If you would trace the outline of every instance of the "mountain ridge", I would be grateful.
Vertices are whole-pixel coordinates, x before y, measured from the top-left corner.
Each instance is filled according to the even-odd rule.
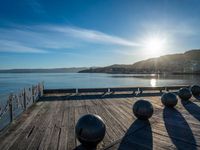
[[[139,61],[133,64],[128,65],[118,64],[111,65],[111,66],[96,68],[95,69],[91,68],[84,70],[78,72],[81,73],[114,73],[112,74],[118,73],[122,74],[139,73],[163,73],[182,74],[200,74],[200,49],[193,49],[195,50],[191,50],[184,52],[186,53],[170,54],[154,58],[150,58],[145,60]]]
[[[0,73],[76,73],[82,70],[84,70],[88,68],[86,67],[72,67],[70,68],[56,68],[40,69],[4,69],[0,70]]]

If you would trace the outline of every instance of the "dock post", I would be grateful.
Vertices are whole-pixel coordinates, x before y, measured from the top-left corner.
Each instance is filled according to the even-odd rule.
[[[138,87],[137,90],[136,94],[137,96],[140,92],[140,89]]]
[[[141,88],[139,88],[140,93],[138,94],[142,94],[143,93],[143,89]]]
[[[43,80],[42,85],[43,90],[42,88],[43,91],[42,94],[43,97],[44,88],[45,90],[44,82]]]
[[[24,110],[28,109],[27,108],[26,103],[26,91],[24,87],[23,98],[24,96]]]
[[[135,95],[136,95],[135,90],[133,90],[132,94]]]
[[[162,88],[159,89],[160,93],[162,93]]]
[[[35,103],[36,102],[34,96],[34,86],[32,84],[32,90],[31,91],[33,92],[31,92],[33,103]]]
[[[44,81],[40,84],[42,84],[40,89],[41,91],[41,95],[39,96],[43,96],[44,92]]]
[[[10,122],[13,122],[13,94],[10,94],[9,99],[9,106],[10,118]]]

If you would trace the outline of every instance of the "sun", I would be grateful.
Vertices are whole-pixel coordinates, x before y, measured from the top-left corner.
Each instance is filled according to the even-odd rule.
[[[149,56],[152,57],[156,57],[162,55],[164,52],[165,47],[166,49],[166,39],[159,37],[151,37],[147,38],[145,41],[144,39],[144,44],[145,52],[148,53]]]
[[[162,49],[163,47],[163,41],[161,39],[157,38],[151,38],[153,39],[149,39],[147,42],[146,46],[148,49],[157,51]]]

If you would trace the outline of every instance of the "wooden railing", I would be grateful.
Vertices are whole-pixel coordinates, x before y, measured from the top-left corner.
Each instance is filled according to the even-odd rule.
[[[181,88],[186,87],[190,87],[187,85],[182,85],[178,86],[170,86],[154,87],[119,87],[103,88],[80,88],[64,89],[46,89],[44,90],[44,94],[51,94],[58,93],[56,94],[63,93],[91,93],[95,93],[99,92],[106,93],[124,92],[133,92],[133,95],[136,92],[143,93],[145,91],[158,91],[160,92],[174,90],[179,90]]]
[[[16,94],[12,93],[8,96],[8,99],[3,106],[3,104],[0,104],[0,130],[1,130],[6,126],[13,122],[13,120],[17,117],[28,108],[36,102],[38,101],[41,96],[43,96],[44,84],[42,83],[40,83],[36,85],[29,88],[24,88],[21,92],[17,93]]]

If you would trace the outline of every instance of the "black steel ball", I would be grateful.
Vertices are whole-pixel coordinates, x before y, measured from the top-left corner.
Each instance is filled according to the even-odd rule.
[[[153,114],[153,107],[151,103],[149,101],[145,100],[138,100],[133,106],[133,112],[134,114],[138,119],[145,120],[149,119]]]
[[[192,96],[191,91],[187,88],[181,88],[178,93],[178,97],[179,95],[180,99],[185,100],[189,100]]]
[[[164,93],[161,98],[161,102],[164,103],[162,104],[168,107],[173,107],[177,104],[178,100],[175,94],[174,94],[170,92],[166,93]]]
[[[91,114],[87,114],[87,115],[82,116],[78,121],[76,125],[75,130],[76,136],[82,145],[88,148],[96,147],[98,143],[102,141],[105,135],[106,129],[106,127],[104,122],[100,116]]]
[[[192,93],[194,96],[200,96],[200,86],[198,85],[193,85],[193,87],[192,85],[190,89]]]

